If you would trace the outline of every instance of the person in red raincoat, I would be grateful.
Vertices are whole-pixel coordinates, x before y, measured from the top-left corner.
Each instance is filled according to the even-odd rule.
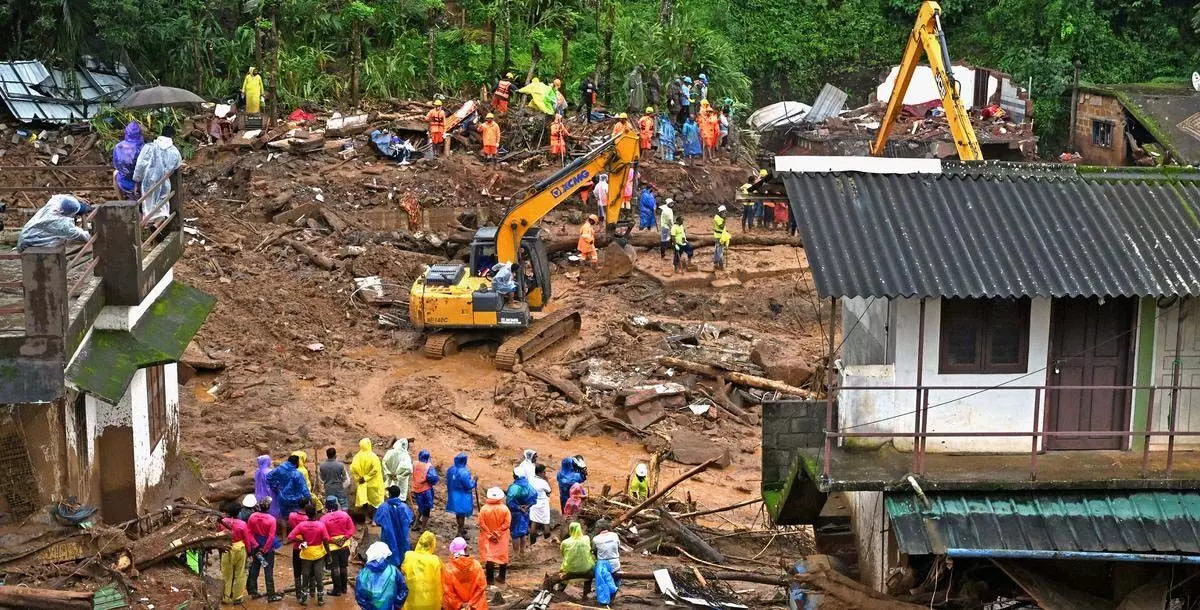
[[[487,585],[485,574],[481,564],[467,553],[467,545],[464,539],[460,537],[454,539],[450,545],[451,559],[444,564],[442,572],[443,586],[443,610],[487,610],[488,606],[486,597]]]

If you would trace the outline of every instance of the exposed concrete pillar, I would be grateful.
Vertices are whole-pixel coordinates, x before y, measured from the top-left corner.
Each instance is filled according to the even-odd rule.
[[[46,336],[61,337],[65,335],[69,324],[69,308],[66,273],[67,261],[64,248],[60,247],[56,248],[28,248],[22,252],[22,282],[24,290],[24,309],[26,336]]]
[[[98,270],[102,278],[106,305],[127,306],[137,306],[141,300],[139,285],[142,254],[141,250],[140,207],[137,202],[110,202],[98,207],[94,223],[97,236],[94,253],[100,259]]]

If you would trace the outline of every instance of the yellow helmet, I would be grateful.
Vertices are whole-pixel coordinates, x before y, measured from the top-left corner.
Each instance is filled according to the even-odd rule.
[[[443,104],[442,100],[438,99],[433,102],[434,106],[442,106]]]
[[[627,113],[621,112],[618,116],[619,119],[627,119],[628,117]]]
[[[652,113],[654,112],[654,108],[652,106],[648,106],[645,111],[647,113]]]
[[[488,113],[485,118],[486,119],[493,119],[495,118],[493,113]]]
[[[508,72],[507,74],[506,72],[506,78],[510,79],[514,78],[514,74],[512,72]]]
[[[769,173],[768,170],[764,169],[760,169],[759,172],[759,176],[762,177],[767,177]]]
[[[587,219],[593,224],[598,222],[598,216],[594,214],[590,214]]]

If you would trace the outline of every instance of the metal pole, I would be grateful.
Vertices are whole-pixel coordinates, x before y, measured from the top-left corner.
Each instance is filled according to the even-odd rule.
[[[913,441],[913,472],[920,472],[921,454],[921,435],[923,427],[922,393],[921,388],[923,380],[925,329],[926,299],[922,297],[920,301],[919,310],[918,338],[917,351],[916,391],[914,396],[915,406],[914,410],[915,414]]]
[[[929,389],[926,388],[921,390],[922,399],[921,406],[922,414],[921,419],[919,463],[917,474],[923,475],[925,472],[925,460],[927,444],[927,431],[928,419],[929,397]]]
[[[1181,371],[1181,365],[1180,356],[1182,348],[1182,325],[1185,317],[1183,308],[1186,300],[1181,298],[1177,303],[1177,323],[1175,343],[1175,357],[1172,364],[1173,369],[1172,376],[1172,388],[1170,408],[1168,419],[1168,430],[1172,433],[1168,437],[1168,449],[1166,471],[1168,477],[1172,474],[1173,464],[1173,451],[1174,447],[1177,410]]]
[[[1142,461],[1142,469],[1141,474],[1142,478],[1147,478],[1148,472],[1151,437],[1148,432],[1153,429],[1153,425],[1155,392],[1156,387],[1150,387],[1148,394],[1148,400],[1147,415],[1145,427],[1144,443]]]
[[[834,352],[836,348],[835,340],[836,326],[836,297],[831,297],[830,322],[828,336],[828,355],[826,365],[826,413],[823,474],[826,479],[830,477],[831,467],[832,438],[828,434],[833,430],[834,424],[833,395],[833,365],[835,357]]]
[[[1041,415],[1042,392],[1041,388],[1036,388],[1035,395],[1033,425],[1033,433],[1031,436],[1031,451],[1030,474],[1030,480],[1036,482],[1037,478],[1038,433]]]

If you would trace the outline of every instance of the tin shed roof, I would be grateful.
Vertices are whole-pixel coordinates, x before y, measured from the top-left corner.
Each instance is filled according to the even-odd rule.
[[[85,120],[95,115],[104,104],[114,104],[131,89],[130,76],[124,68],[109,69],[90,58],[72,73],[46,67],[41,61],[0,61],[0,97],[14,117],[23,122],[71,122]]]
[[[1200,295],[1200,172],[1153,173],[1130,170],[1105,175],[1027,165],[990,163],[985,166],[946,165],[935,173],[781,172],[804,243],[818,292],[824,297],[994,297],[1145,296]]]

